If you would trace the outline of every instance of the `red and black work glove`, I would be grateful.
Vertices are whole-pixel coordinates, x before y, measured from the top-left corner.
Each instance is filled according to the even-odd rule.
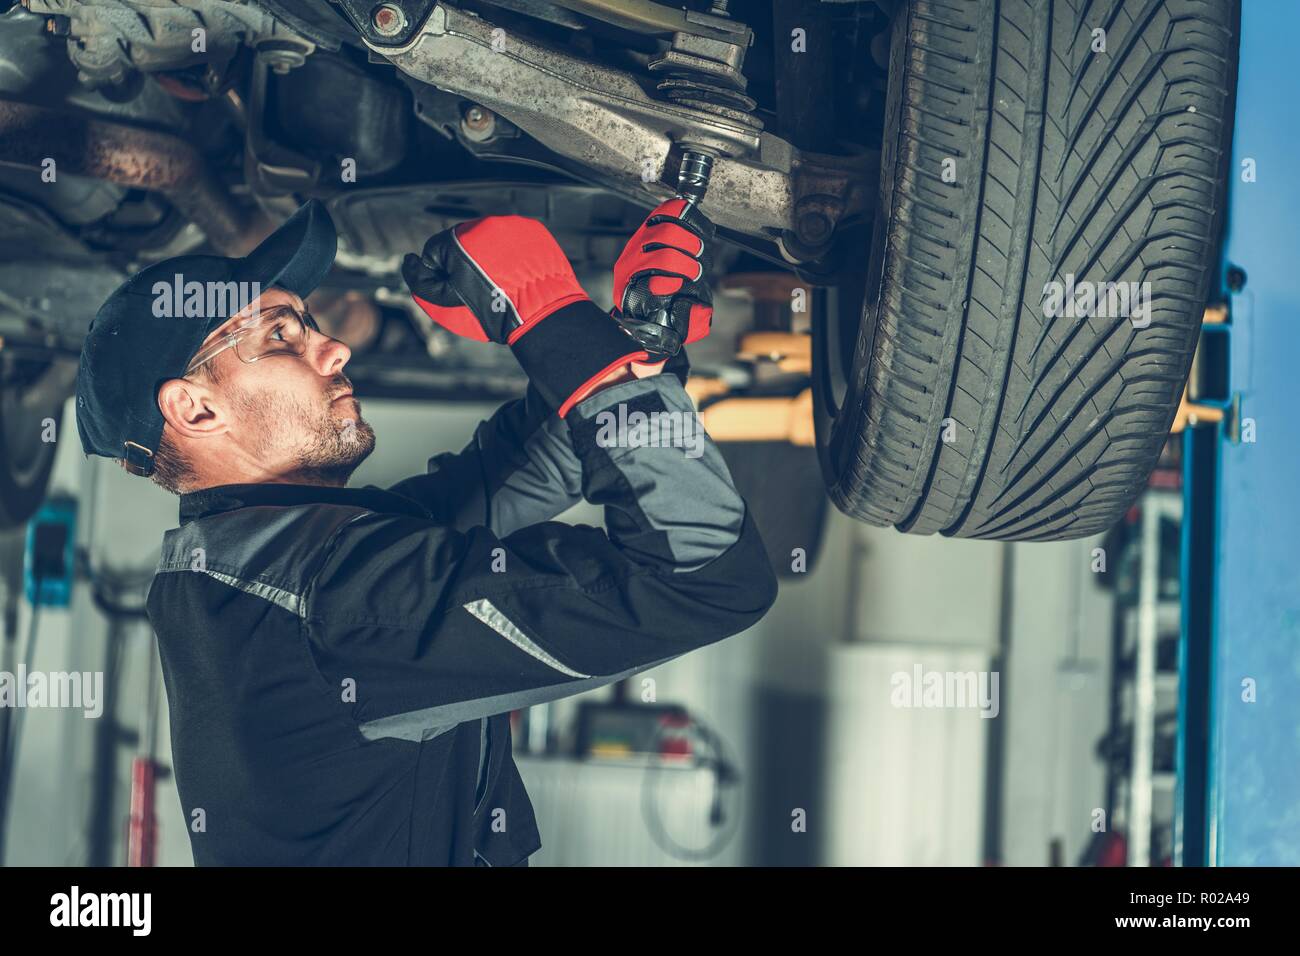
[[[713,310],[711,292],[706,280],[710,262],[708,246],[714,235],[714,226],[699,210],[680,197],[659,204],[633,236],[614,265],[614,316],[650,353],[651,360],[660,362],[677,353],[682,346],[698,340],[709,334]]]
[[[455,334],[478,340],[508,344],[544,400],[563,417],[594,385],[623,366],[647,359],[646,351],[588,297],[556,241],[541,222],[520,216],[494,216],[466,222],[430,237],[420,256],[407,255],[401,273],[414,298],[430,318]]]

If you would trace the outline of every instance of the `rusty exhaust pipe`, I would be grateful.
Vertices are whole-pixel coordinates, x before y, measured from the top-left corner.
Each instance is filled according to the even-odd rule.
[[[201,229],[214,247],[224,255],[241,256],[252,250],[275,226],[261,210],[249,213],[237,207],[221,184],[212,176],[198,150],[175,135],[144,129],[80,113],[0,100],[0,164],[41,171],[46,160],[54,159],[56,171],[108,181],[119,185],[159,192],[185,217]]]

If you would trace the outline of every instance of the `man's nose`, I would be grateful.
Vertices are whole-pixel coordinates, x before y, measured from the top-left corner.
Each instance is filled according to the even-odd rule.
[[[327,377],[335,375],[344,367],[351,357],[351,350],[346,344],[339,340],[318,332],[314,335],[320,340],[315,353],[317,369],[320,374]]]

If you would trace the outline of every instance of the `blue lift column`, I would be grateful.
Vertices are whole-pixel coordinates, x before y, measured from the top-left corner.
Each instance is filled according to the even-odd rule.
[[[1185,865],[1300,865],[1300,175],[1296,175],[1300,154],[1300,64],[1295,45],[1300,33],[1300,4],[1288,0],[1246,0],[1242,4],[1240,63],[1224,264],[1231,324],[1209,333],[1226,335],[1228,422],[1189,430],[1186,437],[1187,499],[1183,562],[1184,628],[1180,716],[1178,861]]]

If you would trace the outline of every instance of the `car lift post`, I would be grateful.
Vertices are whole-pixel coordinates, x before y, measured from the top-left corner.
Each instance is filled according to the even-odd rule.
[[[1300,4],[1243,3],[1234,143],[1228,174],[1229,203],[1223,265],[1231,323],[1205,334],[1227,336],[1228,358],[1223,421],[1185,432],[1186,501],[1183,548],[1183,620],[1175,864],[1300,866],[1300,575],[1300,445],[1297,441],[1294,394],[1300,346],[1300,285],[1296,281],[1296,209],[1300,208],[1300,186],[1292,171],[1300,149],[1300,127],[1289,120],[1300,94],[1300,71],[1278,66],[1294,60],[1293,38],[1300,33]]]

